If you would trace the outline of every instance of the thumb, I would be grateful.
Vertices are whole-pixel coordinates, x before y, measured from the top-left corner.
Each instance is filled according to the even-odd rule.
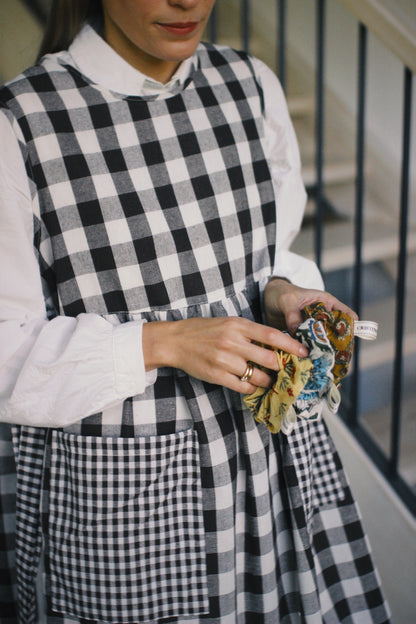
[[[303,320],[301,311],[297,308],[291,308],[283,312],[284,313],[287,327],[289,332],[293,335],[295,331],[298,326]]]

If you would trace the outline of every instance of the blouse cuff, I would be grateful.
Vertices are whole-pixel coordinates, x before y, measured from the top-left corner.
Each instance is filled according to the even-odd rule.
[[[157,370],[153,370],[147,373],[145,367],[142,346],[142,331],[144,320],[121,324],[114,328],[113,339],[113,346],[115,373],[115,385],[117,394],[122,398],[143,393],[146,387],[153,384],[156,380],[157,374]]]
[[[316,264],[312,261],[287,250],[283,250],[277,253],[276,258],[273,275],[285,278],[294,284],[303,288],[324,290],[324,283],[320,272]]]

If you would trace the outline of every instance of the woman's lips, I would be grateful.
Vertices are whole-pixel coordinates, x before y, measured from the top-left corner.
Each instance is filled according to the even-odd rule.
[[[180,22],[178,23],[157,23],[160,27],[169,32],[176,35],[187,35],[191,33],[197,28],[198,22],[186,22],[182,23]]]

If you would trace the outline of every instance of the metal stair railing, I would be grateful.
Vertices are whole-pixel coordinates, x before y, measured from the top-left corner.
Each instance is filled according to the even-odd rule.
[[[356,157],[354,235],[355,256],[353,274],[352,302],[359,315],[362,307],[363,241],[363,224],[365,205],[365,186],[366,182],[365,159],[366,139],[367,46],[368,32],[377,37],[404,64],[404,96],[400,205],[400,223],[398,265],[398,275],[396,285],[395,344],[393,392],[392,401],[390,453],[387,455],[360,421],[359,404],[360,376],[360,348],[356,343],[353,371],[348,395],[344,401],[340,414],[352,432],[412,513],[416,515],[416,494],[399,473],[403,367],[403,346],[405,327],[404,315],[406,296],[407,242],[409,205],[409,186],[411,143],[412,81],[416,66],[416,36],[389,9],[387,0],[339,0],[357,18],[358,30],[358,82],[356,144],[355,151]],[[315,200],[314,250],[316,263],[321,267],[323,245],[324,212],[332,207],[325,193],[324,162],[326,0],[316,0],[316,13],[315,150],[315,182],[307,190]],[[278,72],[283,88],[286,88],[286,64],[287,0],[276,0],[278,20],[276,27]],[[253,6],[249,0],[240,0],[240,10],[242,17],[241,48],[250,51],[250,10]],[[218,13],[213,13],[212,23],[218,19]],[[211,32],[217,32],[217,26],[212,26]]]

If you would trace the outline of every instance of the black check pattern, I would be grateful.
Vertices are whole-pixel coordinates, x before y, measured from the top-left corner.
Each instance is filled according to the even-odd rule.
[[[47,544],[50,566],[51,590],[51,604],[54,611],[100,621],[123,622],[146,622],[175,615],[188,616],[208,611],[208,600],[204,533],[198,455],[198,443],[195,431],[191,429],[174,435],[133,438],[100,438],[67,434],[57,431],[52,433]],[[95,600],[91,601],[91,587],[95,587]],[[137,617],[137,604],[140,604],[140,618]]]
[[[323,462],[313,456],[314,435],[305,428],[291,441],[285,436],[272,436],[249,415],[239,395],[188,377],[180,371],[160,369],[155,385],[121,405],[87,418],[62,432],[49,432],[45,449],[45,431],[15,427],[17,474],[17,547],[20,613],[18,624],[37,624],[35,576],[40,556],[41,523],[45,559],[48,624],[78,622],[118,622],[167,621],[177,624],[264,624],[333,621],[333,614],[347,614],[337,621],[385,623],[388,617],[355,508],[346,485],[340,497],[328,474],[332,467],[324,431],[316,442],[326,453]],[[250,58],[226,48],[200,47],[197,67],[182,91],[164,100],[121,97],[91,84],[73,68],[62,66],[54,56],[0,92],[0,100],[17,127],[37,206],[35,244],[50,314],[100,313],[115,324],[144,317],[148,321],[235,315],[261,321],[259,281],[270,273],[274,258],[275,200],[263,148],[263,96],[253,74]],[[332,503],[316,509],[311,488],[320,482],[318,506],[326,496]],[[343,578],[343,552],[357,573]],[[368,609],[355,608],[356,593],[361,593]],[[178,535],[182,541],[178,552],[172,546]],[[177,484],[180,475],[195,479]],[[161,500],[160,514],[151,512]]]
[[[299,482],[302,486],[301,491],[308,520],[312,518],[313,510],[342,501],[345,495],[344,490],[343,473],[339,458],[328,432],[325,422],[320,420],[310,422],[300,421],[289,437],[289,442]]]
[[[36,582],[42,538],[41,533],[41,512],[40,499],[42,486],[45,450],[48,431],[42,428],[22,427],[12,426],[12,434],[17,473],[16,498],[16,532],[15,543],[17,587],[18,622],[37,622],[39,615],[34,587]]]
[[[23,119],[11,93],[6,105],[15,109],[24,130],[31,177],[39,198],[40,212],[37,224],[38,251],[46,266],[52,261],[53,274],[44,273],[50,290],[59,290],[59,312],[70,316],[89,311],[101,314],[176,308],[222,299],[245,288],[247,278],[264,278],[273,260],[275,205],[268,167],[261,144],[262,126],[262,98],[249,63],[234,52],[201,49],[199,68],[182,91],[167,99],[121,98],[91,85],[71,67],[64,68],[54,63],[48,74],[42,69],[32,69],[27,81],[33,108]]]
[[[0,588],[0,611],[2,624],[15,624],[17,617],[17,609],[15,557],[15,543],[16,505],[15,501],[16,477],[16,469],[12,443],[10,426],[3,423],[0,426],[0,577],[1,581]]]

